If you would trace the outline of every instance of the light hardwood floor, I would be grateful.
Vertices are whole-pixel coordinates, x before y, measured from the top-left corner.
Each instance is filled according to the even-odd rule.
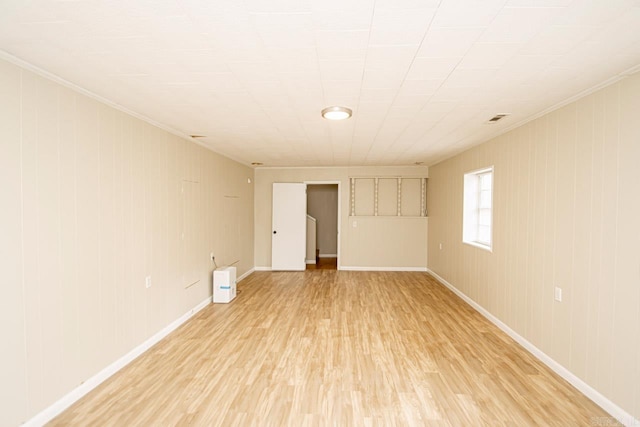
[[[322,270],[320,269],[337,270],[337,258],[317,258],[316,264],[307,264],[306,267],[307,270]]]
[[[357,272],[314,270],[303,272],[256,272],[239,284],[240,295],[229,305],[215,304],[206,309],[52,421],[51,425],[96,425],[297,426],[309,425],[328,426],[399,426],[412,425],[461,426],[596,425],[610,419],[606,413],[546,367],[426,273]]]

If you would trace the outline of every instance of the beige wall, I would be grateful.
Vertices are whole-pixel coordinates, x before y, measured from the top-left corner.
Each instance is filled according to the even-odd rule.
[[[322,185],[311,185],[307,187],[307,213],[317,219],[316,247],[320,250],[320,255],[333,255],[337,254],[337,242],[338,196],[337,185],[326,184]],[[315,249],[313,257],[315,260]]]
[[[307,214],[306,223],[306,251],[305,262],[309,264],[316,264],[316,258],[317,236],[317,221],[313,218]]]
[[[404,268],[426,268],[427,244],[427,218],[392,217],[388,218],[349,217],[349,177],[384,176],[426,177],[428,171],[426,167],[412,167],[296,168],[265,168],[256,170],[255,193],[255,257],[256,267],[271,267],[271,226],[272,204],[272,183],[277,182],[340,181],[341,231],[339,239],[340,251],[339,265],[347,267]]]
[[[630,414],[640,418],[640,75],[637,74],[495,139],[430,168],[428,195],[429,216],[429,268],[455,286],[541,350]],[[493,254],[462,243],[463,176],[465,172],[491,165],[495,166]],[[563,288],[563,302],[554,302],[554,285]]]
[[[254,171],[48,80],[0,60],[0,271],[2,275],[0,322],[3,349],[0,353],[0,425],[17,425],[29,419],[210,296],[212,265],[208,254],[213,251],[220,265],[238,260],[238,275],[253,267],[253,185],[246,182]],[[153,285],[146,290],[144,279],[151,275]]]

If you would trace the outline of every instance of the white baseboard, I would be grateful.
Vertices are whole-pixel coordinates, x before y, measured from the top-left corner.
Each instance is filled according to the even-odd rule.
[[[70,406],[99,385],[131,362],[176,329],[194,315],[211,303],[211,297],[209,297],[196,306],[126,354],[84,382],[47,408],[23,424],[21,425],[29,427],[43,426]]]
[[[611,401],[585,382],[516,332],[496,317],[483,307],[436,273],[431,270],[427,270],[431,275],[491,322],[517,342],[538,359],[559,375],[616,419],[617,421],[626,426],[636,426],[640,425],[640,421]]]
[[[252,268],[246,272],[236,279],[236,282],[239,282],[250,275],[252,273],[255,271],[255,268]]]
[[[273,269],[269,266],[257,266],[253,268],[255,269],[253,270],[258,271],[270,271]]]
[[[341,266],[339,270],[354,271],[380,271],[413,272],[427,272],[427,267],[373,267],[351,266]]]
[[[321,258],[337,258],[337,254],[319,254],[318,257]]]
[[[305,262],[307,265],[312,264],[316,264],[316,260],[314,259],[312,260],[305,260]]]

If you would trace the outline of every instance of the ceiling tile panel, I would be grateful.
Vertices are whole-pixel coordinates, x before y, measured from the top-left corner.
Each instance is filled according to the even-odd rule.
[[[459,64],[459,68],[487,68],[496,69],[502,67],[522,49],[522,44],[518,43],[475,43]]]
[[[417,57],[463,57],[471,47],[485,30],[485,27],[434,27],[429,30],[417,53]]]
[[[285,0],[146,0],[26,1],[5,0],[0,7],[0,49],[62,78],[183,133],[208,135],[204,142],[217,151],[244,162],[261,161],[270,166],[406,164],[419,160],[429,164],[494,136],[511,123],[516,123],[640,64],[640,10],[637,0],[352,0],[303,1]],[[352,107],[355,116],[343,123],[328,122],[320,117],[321,108],[332,104]],[[510,120],[493,127],[483,124],[497,112],[511,112]]]
[[[440,58],[416,58],[413,63],[407,75],[407,80],[445,80],[457,66],[461,59],[457,57],[442,57]]]
[[[530,40],[544,29],[554,17],[560,16],[564,12],[565,8],[549,8],[535,7],[533,8],[503,8],[494,19],[491,24],[479,39],[480,42],[489,43],[524,43]]]
[[[436,11],[436,8],[410,9],[383,9],[376,7],[372,23],[370,43],[374,45],[396,44],[413,45],[420,44],[429,27],[431,21]]]
[[[505,0],[485,0],[481,1],[471,0],[444,0],[438,8],[432,23],[432,27],[485,27],[489,26],[501,9]]]

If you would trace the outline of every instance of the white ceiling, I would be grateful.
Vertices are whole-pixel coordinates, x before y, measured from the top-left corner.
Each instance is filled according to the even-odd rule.
[[[246,164],[259,160],[267,166],[386,165],[431,164],[471,146],[640,64],[640,0],[627,0],[101,0],[0,0],[0,49],[180,133],[206,135],[200,142]],[[351,120],[332,122],[322,119],[319,111],[330,105],[348,106],[355,112]],[[498,124],[484,123],[497,113],[512,113]]]

